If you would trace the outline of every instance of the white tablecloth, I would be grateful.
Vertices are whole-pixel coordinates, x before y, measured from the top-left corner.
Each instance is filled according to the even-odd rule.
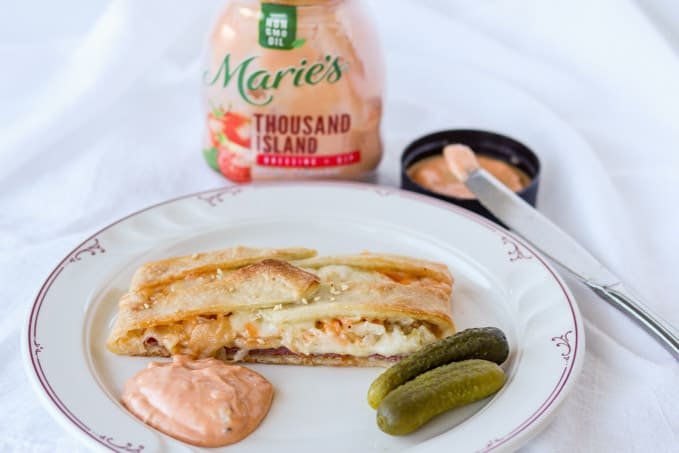
[[[224,185],[224,180],[202,163],[199,151],[202,130],[199,79],[201,49],[210,23],[221,2],[118,1],[114,2],[65,0],[51,3],[32,1],[6,3],[0,16],[0,226],[0,359],[0,452],[78,452],[86,449],[52,420],[32,392],[22,366],[19,334],[26,320],[26,310],[49,271],[74,246],[97,229],[137,209],[178,195]],[[405,140],[426,129],[393,130],[396,120],[419,112],[393,111],[399,107],[426,101],[400,82],[403,74],[388,70],[415,58],[429,63],[419,68],[423,84],[444,83],[446,73],[461,71],[498,82],[551,111],[583,144],[570,155],[541,154],[546,171],[538,206],[647,297],[648,305],[675,325],[679,325],[679,151],[679,2],[671,0],[574,0],[559,3],[534,0],[462,1],[438,0],[402,1],[371,1],[386,52],[389,87],[384,133],[388,151],[378,173],[380,183],[397,184],[398,155]],[[582,288],[572,286],[585,319],[587,353],[581,378],[551,424],[522,449],[527,452],[677,451],[679,443],[679,367],[669,354],[626,318]],[[455,106],[437,106],[438,125],[458,126]]]

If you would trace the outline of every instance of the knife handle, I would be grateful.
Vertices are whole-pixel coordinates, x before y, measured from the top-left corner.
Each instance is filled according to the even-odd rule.
[[[639,296],[632,296],[630,291],[622,285],[616,285],[619,289],[615,289],[611,287],[601,286],[591,282],[585,282],[598,296],[611,304],[623,312],[636,321],[660,342],[673,356],[675,360],[679,361],[679,337],[671,325],[656,315],[644,304],[640,300]]]

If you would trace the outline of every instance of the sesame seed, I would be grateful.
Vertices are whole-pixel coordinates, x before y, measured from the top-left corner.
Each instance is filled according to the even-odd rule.
[[[333,301],[335,301],[335,297],[331,297],[330,300],[331,301],[335,302]]]
[[[342,283],[340,287],[340,288],[342,291],[346,291],[349,287],[346,283]]]
[[[277,311],[282,309],[282,304],[276,304],[273,308],[274,311]]]
[[[320,301],[321,297],[319,296],[317,296],[312,300],[316,301]]]
[[[219,269],[218,267],[217,271],[217,275],[222,276],[223,273],[220,267]]]
[[[147,309],[151,306],[147,303],[144,303],[143,305],[144,309]]]
[[[307,304],[309,303],[307,299],[306,298],[302,298],[301,300],[302,304]]]
[[[191,258],[195,259],[198,258],[198,254],[196,253],[195,253],[191,255]]]

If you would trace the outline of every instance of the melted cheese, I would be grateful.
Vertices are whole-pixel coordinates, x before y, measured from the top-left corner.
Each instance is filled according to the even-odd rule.
[[[145,342],[146,348],[160,346],[170,354],[185,354],[201,357],[214,356],[221,347],[234,346],[243,349],[263,349],[285,347],[294,353],[303,354],[322,354],[331,353],[365,357],[374,354],[389,356],[410,353],[437,339],[432,327],[424,323],[401,320],[397,321],[373,320],[353,318],[313,320],[291,323],[275,324],[261,314],[245,313],[233,314],[229,316],[199,317],[172,325],[152,327],[139,332],[139,339]]]

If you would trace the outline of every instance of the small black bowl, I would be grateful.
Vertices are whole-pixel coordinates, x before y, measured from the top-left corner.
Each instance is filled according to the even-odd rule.
[[[503,226],[506,226],[494,216],[476,199],[467,199],[454,197],[437,193],[413,181],[408,174],[408,168],[419,160],[436,155],[441,155],[444,147],[449,144],[463,144],[469,146],[476,154],[483,155],[505,161],[524,171],[531,179],[530,184],[516,194],[535,208],[539,184],[540,170],[540,162],[536,154],[523,144],[507,136],[480,130],[465,130],[461,129],[436,132],[419,138],[406,147],[401,157],[401,188],[431,196],[455,204],[479,214]]]

